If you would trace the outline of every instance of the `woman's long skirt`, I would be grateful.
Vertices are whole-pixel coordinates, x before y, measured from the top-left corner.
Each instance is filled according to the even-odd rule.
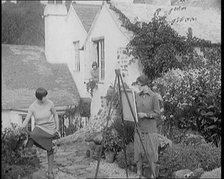
[[[156,176],[156,168],[157,166],[156,162],[158,162],[158,148],[159,144],[158,135],[157,137],[156,133],[140,132],[141,134],[142,143],[143,143],[146,153],[145,153],[140,140],[139,136],[136,131],[135,133],[134,140],[134,159],[135,163],[139,162],[140,156],[142,156],[143,161],[141,161],[148,164],[152,167],[150,167],[153,171]]]

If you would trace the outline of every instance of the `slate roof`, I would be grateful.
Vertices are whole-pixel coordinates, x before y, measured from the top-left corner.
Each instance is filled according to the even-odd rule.
[[[75,10],[83,25],[87,33],[89,32],[91,26],[98,11],[100,10],[101,6],[101,5],[85,4],[80,4],[72,3],[73,7]]]
[[[60,107],[70,105],[77,105],[80,99],[79,93],[73,80],[67,65],[63,64],[51,64],[46,61],[43,49],[39,47],[35,46],[11,45],[6,45],[2,44],[2,109],[27,109],[31,103],[35,100],[35,90],[39,87],[45,87],[48,91],[48,98],[53,101],[56,107]]]
[[[130,19],[131,22],[137,21],[144,22],[148,22],[152,20],[153,15],[158,8],[162,9],[158,15],[166,15],[169,23],[171,24],[172,20],[177,18],[181,18],[183,17],[191,19],[196,19],[195,21],[191,20],[192,21],[184,21],[175,23],[171,26],[181,35],[186,36],[189,27],[192,27],[193,36],[207,40],[209,40],[214,43],[221,43],[221,13],[213,8],[188,7],[180,6],[162,6],[145,4],[121,3],[115,3],[115,2],[111,4],[121,11],[126,17]],[[121,24],[118,14],[114,10],[110,10],[112,15],[118,24]],[[132,34],[133,33],[129,32],[119,25],[120,28],[131,38]],[[171,13],[168,12],[172,9]]]

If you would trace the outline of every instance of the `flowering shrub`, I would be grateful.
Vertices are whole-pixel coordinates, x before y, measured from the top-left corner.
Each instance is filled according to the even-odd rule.
[[[165,93],[163,97],[164,101],[164,104],[166,120],[164,125],[173,126],[177,126],[180,128],[190,128],[194,130],[198,130],[205,138],[208,142],[214,142],[217,146],[221,137],[221,70],[221,58],[210,56],[210,59],[204,60],[203,58],[199,58],[201,61],[201,66],[196,68],[192,68],[184,70],[176,69],[171,70],[165,74],[164,74],[162,78],[158,78],[153,82],[157,85],[161,85],[165,87]],[[215,48],[215,50],[204,53],[208,56],[220,50]]]
[[[24,148],[23,144],[26,139],[26,133],[20,130],[17,125],[13,124],[12,123],[12,128],[7,128],[3,130],[1,134],[2,146],[2,160],[8,163],[9,164],[16,164],[19,160],[22,154],[23,146]]]
[[[208,171],[212,170],[221,166],[221,148],[218,148],[213,146],[209,144],[203,144],[195,146],[191,145],[174,144],[173,147],[169,147],[161,154],[163,155],[159,155],[160,171],[160,176],[167,178],[171,177],[173,172],[176,171],[183,169],[189,169],[193,171],[194,170],[201,167],[204,171]]]
[[[33,169],[39,165],[39,160],[36,155],[36,150],[31,148],[25,148],[25,142],[27,138],[27,135],[25,131],[20,128],[17,124],[12,124],[12,128],[6,128],[1,132],[2,150],[1,157],[2,155],[2,174],[3,178],[7,176],[9,176],[8,177],[12,175],[19,174],[22,176],[28,171],[28,172],[32,172],[33,171],[29,171],[29,169],[33,170],[35,170]]]
[[[105,135],[104,137],[103,150],[106,151],[112,151],[116,153],[121,150],[122,146],[122,140],[118,135],[116,131],[117,130],[115,130],[111,128],[107,130],[104,135]]]
[[[126,121],[124,121],[124,125],[123,127],[122,120],[119,116],[118,119],[117,117],[113,123],[112,123],[111,127],[113,128],[117,131],[118,135],[120,138],[124,138],[125,139],[125,143],[126,145],[129,144],[129,143],[134,141],[134,137],[135,127],[134,122]]]
[[[129,143],[126,147],[127,164],[128,166],[129,168],[132,165],[134,165],[134,143],[130,142],[132,143]],[[126,167],[125,158],[124,150],[123,150],[119,152],[118,153],[118,154],[116,158],[116,161],[118,165],[120,168],[124,168]]]
[[[97,82],[97,81],[90,79],[88,83],[86,84],[86,88],[88,92],[89,92],[92,97],[93,95],[94,88],[95,89],[98,87]]]

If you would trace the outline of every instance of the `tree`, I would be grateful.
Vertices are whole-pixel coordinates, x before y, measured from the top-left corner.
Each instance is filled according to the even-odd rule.
[[[24,30],[25,26],[25,13],[22,8],[19,8],[18,5],[8,2],[2,5],[2,43],[6,43],[11,44],[15,43]]]
[[[189,45],[186,38],[179,35],[171,27],[165,20],[165,17],[160,17],[155,15],[153,19],[148,23],[143,23],[137,22],[133,24],[138,26],[134,32],[134,37],[128,45],[129,50],[131,55],[135,58],[140,60],[144,68],[143,70],[146,75],[152,80],[158,77],[161,77],[162,74],[168,71],[172,68],[180,68],[184,65],[175,57],[179,54],[186,55],[189,49]]]
[[[44,21],[42,17],[44,9],[42,4],[39,3],[41,2],[35,1],[20,1],[16,4],[8,2],[3,4],[2,7],[2,43],[12,44],[29,45],[36,45],[43,46],[44,44]]]
[[[205,40],[192,37],[192,31],[189,27],[187,37],[179,35],[171,26],[166,20],[166,16],[159,16],[159,9],[157,9],[151,21],[147,23],[145,22],[139,22],[131,23],[129,19],[117,8],[111,5],[110,8],[119,14],[122,25],[128,30],[133,32],[133,37],[127,46],[128,51],[134,58],[140,61],[143,67],[143,72],[152,80],[162,76],[165,73],[174,68],[178,68],[182,69],[187,68],[195,63],[194,58],[195,54],[194,50],[194,46],[212,46],[211,42]],[[181,58],[177,57],[181,56]]]

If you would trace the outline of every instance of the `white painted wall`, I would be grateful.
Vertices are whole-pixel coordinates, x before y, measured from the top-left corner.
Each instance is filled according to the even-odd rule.
[[[118,48],[123,47],[125,47],[129,41],[126,37],[120,30],[117,25],[112,18],[105,6],[104,6],[98,18],[94,27],[89,35],[85,45],[85,68],[86,74],[85,78],[88,79],[91,68],[92,61],[94,60],[93,57],[92,38],[104,37],[105,49],[105,80],[101,82],[104,84],[98,84],[98,89],[96,90],[92,99],[91,108],[91,116],[92,116],[96,115],[99,110],[101,106],[101,96],[105,96],[108,88],[111,84],[113,87],[113,85],[115,78],[115,69],[117,66],[117,52]],[[136,64],[132,64],[128,69],[133,71],[135,73],[129,72],[129,77],[127,77],[127,78],[123,80],[128,83],[132,82],[136,80],[136,78],[139,74],[138,66]]]
[[[75,53],[73,41],[79,41],[80,47],[81,48],[87,36],[87,33],[83,26],[74,9],[72,5],[69,10],[68,15],[66,20],[68,32],[68,50],[67,48],[68,56],[68,66],[70,70],[77,87],[80,95],[82,97],[88,97],[89,95],[84,89],[85,89],[84,78],[84,60],[83,55],[84,51],[82,50],[78,51],[80,52],[80,71],[75,71]]]
[[[66,10],[64,5],[60,4],[48,4],[45,8],[45,53],[47,60],[51,63],[66,63],[70,71],[78,89],[79,93],[81,97],[89,97],[89,93],[85,90],[86,86],[84,83],[84,60],[83,56],[84,52],[80,50],[80,72],[75,71],[75,53],[73,41],[79,41],[80,45],[80,49],[82,47],[85,40],[87,36],[87,33],[77,15],[72,5],[70,8],[68,14],[66,14]]]
[[[68,40],[68,34],[67,25],[65,20],[67,13],[67,12],[66,8],[64,4],[47,4],[44,11],[45,23],[45,54],[48,61],[48,62],[53,63],[67,63],[68,59],[68,43],[67,38]]]

